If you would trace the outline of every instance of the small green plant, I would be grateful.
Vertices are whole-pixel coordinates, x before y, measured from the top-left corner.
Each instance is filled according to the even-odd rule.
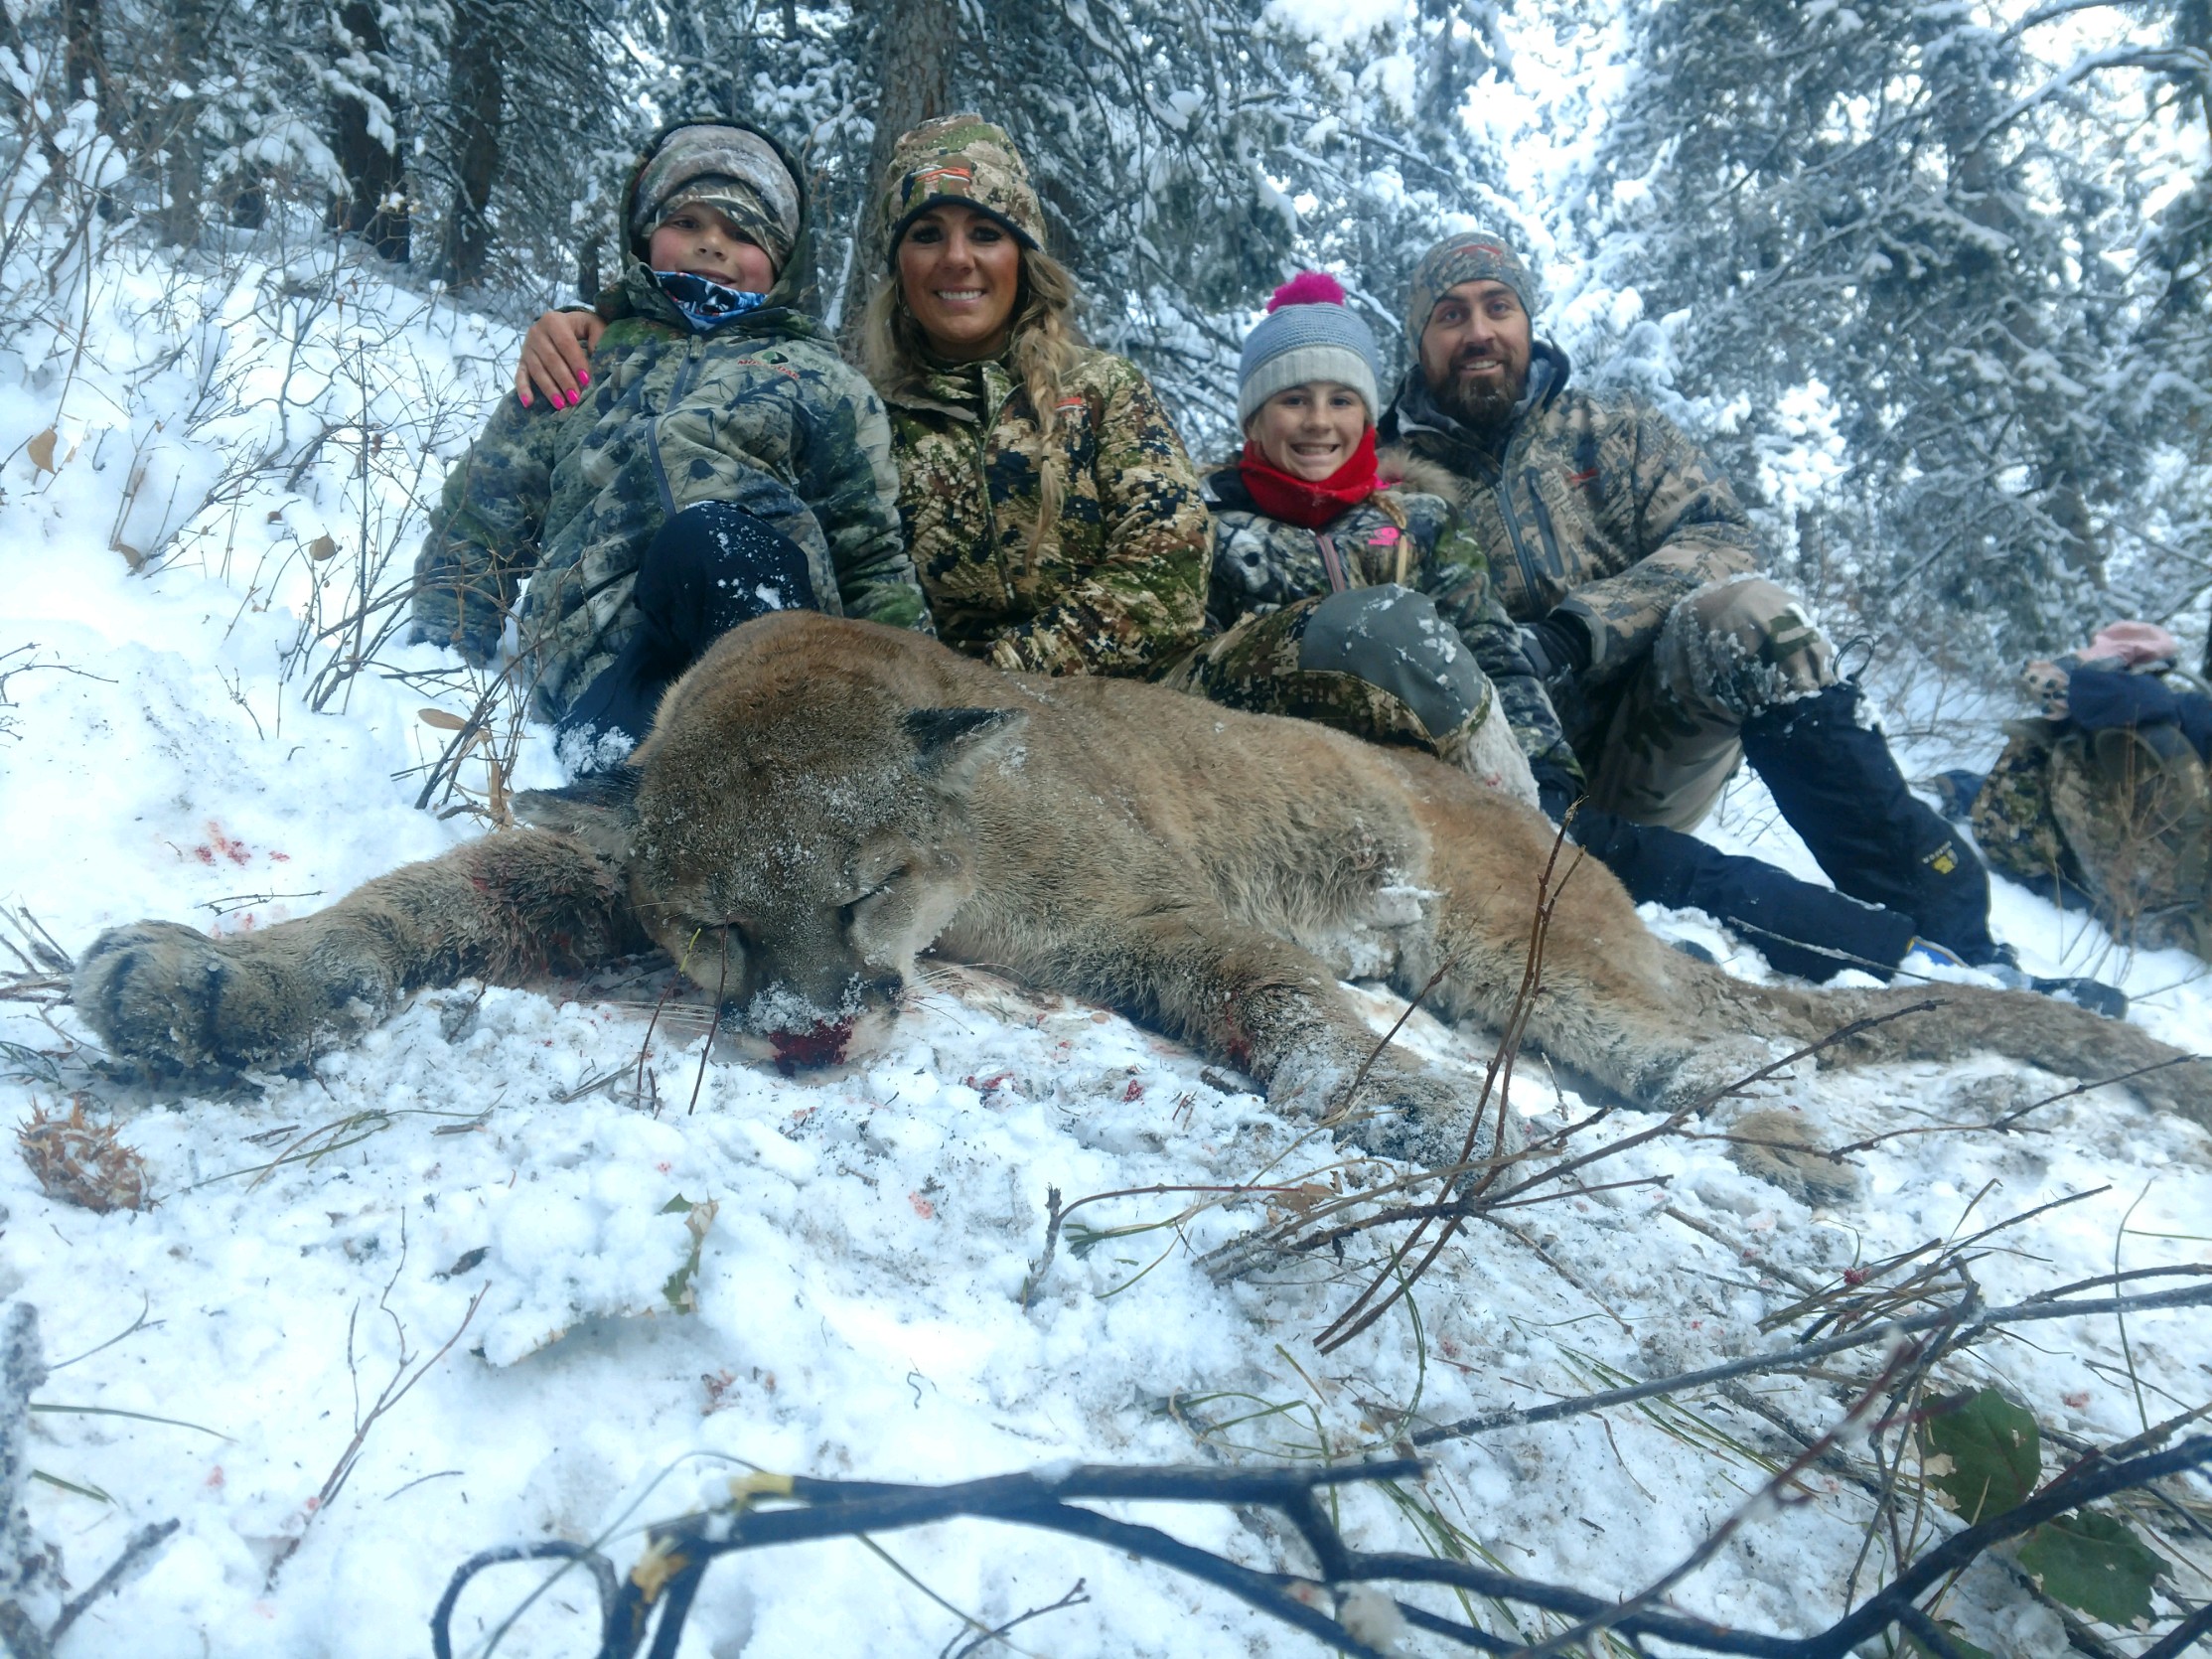
[[[1932,1403],[1920,1427],[1926,1482],[1969,1525],[2009,1512],[2041,1489],[2041,1435],[2033,1416],[1991,1388],[1941,1397]],[[2025,1534],[2015,1558],[2045,1595],[2094,1618],[2125,1628],[2151,1615],[2151,1588],[2171,1568],[2166,1561],[2144,1546],[2125,1522],[2103,1511],[2084,1506],[2042,1523]]]

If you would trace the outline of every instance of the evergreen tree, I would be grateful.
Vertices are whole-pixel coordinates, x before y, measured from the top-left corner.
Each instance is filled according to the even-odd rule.
[[[1850,7],[1783,0],[1653,6],[1636,25],[1631,78],[1606,134],[1584,204],[1603,281],[1638,290],[1650,312],[1688,318],[1674,340],[1687,398],[1748,403],[1736,429],[1717,438],[1736,479],[1755,488],[1760,454],[1791,442],[1781,410],[1799,387],[1824,387],[1843,436],[1848,472],[1821,508],[1829,523],[1812,543],[1841,546],[1860,607],[1875,620],[1920,617],[1937,634],[2008,653],[2070,641],[2099,616],[2133,608],[2127,579],[2114,593],[2116,543],[2134,558],[2167,421],[2191,398],[2170,378],[2175,341],[2158,337],[2154,262],[2142,258],[2155,172],[2126,158],[2164,118],[2138,79],[2202,77],[2205,53],[2135,30],[2100,49],[2053,61],[2037,48],[2046,27],[2085,8],[2049,5],[2004,22],[1954,0],[1858,0]],[[2190,4],[2137,7],[2181,30]],[[1961,631],[1940,618],[1986,617],[1991,626]]]

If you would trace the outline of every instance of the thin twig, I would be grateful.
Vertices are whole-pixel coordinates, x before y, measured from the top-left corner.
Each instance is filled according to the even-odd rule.
[[[1789,1369],[1843,1352],[1942,1325],[1953,1316],[1952,1308],[1911,1315],[1767,1355],[1751,1356],[1714,1367],[1535,1408],[1509,1408],[1426,1429],[1410,1436],[1416,1447],[1504,1429],[1536,1425],[1635,1401],[1680,1392],[1738,1377]],[[1960,1325],[1957,1340],[1960,1344],[2000,1325],[2060,1317],[2105,1315],[2116,1312],[2212,1305],[2212,1286],[2111,1300],[2017,1303],[1984,1312]]]

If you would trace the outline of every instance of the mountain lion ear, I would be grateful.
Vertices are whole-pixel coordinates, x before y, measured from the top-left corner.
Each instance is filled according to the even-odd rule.
[[[912,709],[904,717],[904,725],[918,746],[917,768],[929,777],[950,781],[964,780],[991,753],[999,749],[1025,722],[1027,715],[1018,710],[977,707]]]
[[[533,828],[569,834],[585,842],[602,855],[619,861],[628,858],[637,825],[636,798],[644,775],[641,768],[626,765],[582,779],[560,789],[523,792],[513,799],[513,810],[518,821]]]

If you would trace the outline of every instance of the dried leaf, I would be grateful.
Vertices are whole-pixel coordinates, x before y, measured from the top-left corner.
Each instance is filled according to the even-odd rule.
[[[84,1118],[82,1100],[76,1101],[68,1119],[50,1118],[43,1110],[35,1111],[32,1120],[18,1128],[18,1142],[26,1163],[47,1195],[100,1213],[121,1209],[138,1210],[148,1206],[145,1164],[141,1154],[118,1139],[113,1126],[91,1124]]]
[[[338,544],[330,534],[326,532],[319,535],[307,544],[307,551],[310,558],[318,561],[332,558],[338,551]]]
[[[2170,1570],[2167,1562],[2145,1547],[2126,1524],[2105,1514],[2080,1509],[2033,1529],[2018,1555],[2018,1562],[2047,1595],[2107,1623],[2123,1627],[2150,1615],[2152,1583]]]
[[[51,426],[31,438],[26,446],[26,451],[36,471],[54,473],[58,471],[55,462],[58,434],[56,427]]]
[[[694,1281],[700,1262],[704,1239],[718,1212],[718,1200],[688,1201],[679,1193],[661,1209],[660,1214],[683,1213],[691,1241],[685,1262],[667,1277],[663,1288],[664,1297],[671,1308],[681,1312],[697,1312],[697,1292]]]
[[[1970,1524],[2016,1507],[2041,1481],[2039,1432],[2032,1416],[1988,1387],[1970,1395],[1954,1395],[1934,1402],[1920,1429],[1923,1451],[1933,1455],[1922,1471],[1946,1503]]]
[[[482,1264],[489,1254],[489,1247],[479,1247],[464,1253],[447,1269],[432,1276],[435,1280],[444,1281],[469,1273]]]
[[[459,732],[467,727],[467,721],[445,710],[434,707],[423,707],[418,712],[423,723],[442,730]]]

